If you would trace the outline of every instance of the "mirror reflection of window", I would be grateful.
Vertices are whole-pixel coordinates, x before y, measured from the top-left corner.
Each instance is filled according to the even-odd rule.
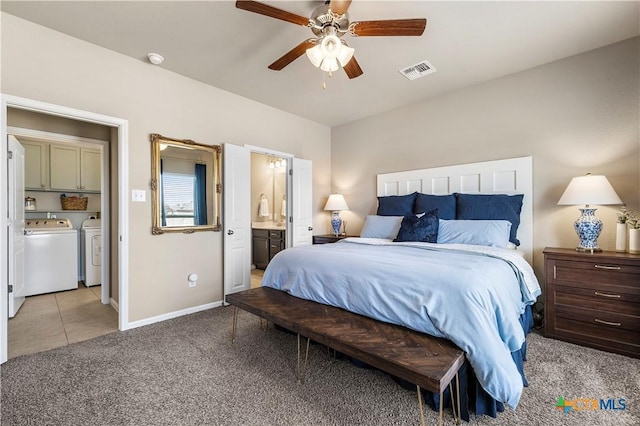
[[[199,144],[189,140],[180,140],[167,138],[152,133],[152,175],[153,219],[152,234],[157,235],[167,232],[180,232],[189,233],[206,230],[219,231],[221,227],[219,211],[221,190],[220,181],[220,159],[221,147],[216,145],[211,146]]]

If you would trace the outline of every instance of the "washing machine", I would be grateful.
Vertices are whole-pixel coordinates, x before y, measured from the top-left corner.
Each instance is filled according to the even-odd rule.
[[[69,219],[43,219],[25,219],[25,247],[24,296],[29,296],[74,289],[78,287],[78,234]]]
[[[101,219],[88,219],[83,222],[81,228],[80,242],[81,248],[81,274],[84,278],[84,284],[88,287],[101,284],[101,264],[102,256]]]

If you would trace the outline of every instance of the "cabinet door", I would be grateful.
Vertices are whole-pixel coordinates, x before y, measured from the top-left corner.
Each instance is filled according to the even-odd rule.
[[[265,269],[269,261],[269,239],[267,238],[258,237],[254,236],[252,241],[253,261],[254,265],[259,269]]]
[[[45,143],[35,142],[21,142],[25,150],[25,189],[40,190],[48,189],[49,187],[48,177],[49,149],[49,145]]]
[[[96,150],[81,148],[80,153],[80,185],[82,190],[87,191],[93,191],[97,192],[101,191],[101,155],[99,150]]]
[[[52,190],[61,190],[76,191],[81,190],[80,179],[80,149],[77,147],[62,145],[51,145],[50,150],[50,184]]]

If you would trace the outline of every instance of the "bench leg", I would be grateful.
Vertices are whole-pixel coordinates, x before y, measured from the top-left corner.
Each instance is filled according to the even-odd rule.
[[[461,424],[461,410],[459,388],[459,380],[457,372],[456,374],[456,387],[457,395],[456,399],[457,405],[454,401],[453,390],[451,384],[449,383],[452,406],[453,416],[456,421],[457,426]],[[424,412],[422,395],[420,386],[418,384],[417,387],[418,401],[420,417],[420,422],[421,426],[425,426]],[[443,399],[444,393],[440,393],[439,404],[439,416],[438,425],[441,426],[443,425]]]
[[[263,331],[266,331],[268,328],[268,321],[265,319],[261,317],[259,317],[260,322],[260,326]]]
[[[297,358],[296,375],[299,383],[304,383],[305,379],[306,371],[307,367],[308,355],[310,343],[310,338],[307,338],[306,350],[305,355],[304,364],[304,368],[301,373],[300,362],[300,334],[297,334]]]
[[[232,328],[231,341],[232,345],[234,343],[237,325],[238,309],[238,307],[234,306],[234,311],[233,315]]]

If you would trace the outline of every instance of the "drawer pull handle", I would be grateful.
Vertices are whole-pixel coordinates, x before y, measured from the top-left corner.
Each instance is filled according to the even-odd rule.
[[[602,320],[595,318],[597,319],[594,319],[595,322],[600,323],[606,325],[614,326],[617,327],[621,326],[621,323],[617,322],[611,322]]]
[[[612,298],[621,298],[621,295],[617,294],[612,294],[602,293],[597,291],[596,290],[595,295],[600,296]]]
[[[617,266],[610,266],[594,264],[595,268],[599,269],[612,270],[621,270],[621,267]]]

